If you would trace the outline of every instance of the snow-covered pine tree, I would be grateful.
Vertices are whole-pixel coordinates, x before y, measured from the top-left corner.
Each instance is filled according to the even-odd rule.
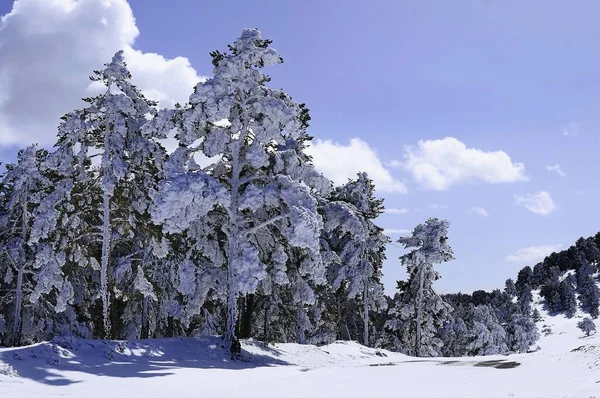
[[[442,341],[442,348],[441,352],[444,357],[458,357],[467,355],[467,346],[469,342],[469,331],[463,317],[466,311],[461,307],[455,310],[448,318],[448,320],[444,325],[440,332],[440,338]]]
[[[216,208],[226,214],[227,220],[221,227],[227,254],[227,316],[224,338],[234,351],[240,348],[235,331],[238,318],[238,298],[256,292],[259,282],[266,277],[266,266],[260,259],[260,247],[257,246],[255,236],[266,232],[282,237],[284,245],[306,249],[317,259],[319,252],[319,235],[322,222],[317,210],[317,202],[306,185],[285,175],[271,175],[270,154],[290,139],[304,138],[309,114],[304,106],[293,101],[284,91],[270,89],[265,85],[270,79],[261,72],[260,68],[282,62],[278,53],[269,46],[271,41],[263,39],[257,29],[244,29],[240,38],[229,47],[230,53],[213,52],[214,76],[197,85],[178,124],[178,138],[189,154],[198,151],[209,157],[218,156],[222,158],[204,171],[200,170],[179,174],[176,180],[163,183],[154,207],[153,218],[169,232],[181,232],[189,228],[191,221],[199,219]],[[182,164],[190,163],[183,158]]]
[[[33,145],[23,150],[19,151],[17,164],[8,164],[1,184],[3,208],[0,217],[0,255],[3,284],[7,288],[0,290],[13,293],[0,296],[0,311],[13,321],[7,342],[17,345],[21,342],[22,336],[23,315],[24,307],[31,305],[30,298],[37,279],[39,284],[45,276],[35,270],[40,267],[36,261],[38,245],[32,238],[32,231],[37,209],[51,188],[51,180],[45,175],[40,166],[48,152]],[[59,275],[59,281],[62,285],[62,279]]]
[[[559,312],[563,310],[561,298],[560,293],[560,280],[559,278],[560,272],[559,268],[553,266],[549,270],[544,283],[541,288],[540,291],[541,296],[545,299],[549,309],[553,312]]]
[[[524,284],[518,293],[517,302],[520,312],[529,316],[531,312],[533,299],[531,287],[527,284]]]
[[[259,337],[267,341],[292,341],[303,343],[313,338],[315,330],[321,325],[321,313],[317,299],[317,291],[322,290],[321,286],[326,285],[325,274],[325,265],[320,256],[306,249],[294,248],[281,243],[286,241],[281,235],[260,233],[253,236],[260,251],[260,259],[266,266],[266,276],[260,282],[256,293],[245,297],[240,302],[241,313],[240,332],[241,337]],[[287,137],[286,141],[278,145],[276,151],[270,152],[270,162],[271,166],[268,171],[273,179],[284,174],[292,179],[306,184],[315,198],[322,203],[332,190],[332,183],[315,169],[305,151],[306,144],[312,139],[306,132],[295,137]],[[306,113],[305,120],[307,127],[310,117]]]
[[[560,282],[560,295],[562,303],[562,306],[565,312],[565,315],[570,318],[574,316],[577,311],[577,302],[574,289],[572,283],[572,278],[567,277]]]
[[[586,336],[590,336],[591,333],[596,331],[596,327],[593,320],[591,318],[587,317],[577,323],[578,328],[584,332]]]
[[[517,290],[515,284],[513,280],[509,278],[505,282],[505,288],[504,290],[511,298],[517,296]]]
[[[119,287],[114,285],[111,277],[113,264],[126,267],[126,263],[136,249],[129,247],[134,234],[135,224],[128,211],[139,202],[139,194],[131,187],[138,175],[134,175],[132,159],[140,149],[140,140],[144,138],[141,132],[142,127],[155,113],[155,103],[146,99],[138,88],[130,83],[131,76],[124,61],[123,52],[119,50],[102,71],[95,71],[92,80],[103,83],[106,87],[106,91],[94,97],[84,99],[89,105],[84,109],[74,111],[64,116],[59,131],[59,139],[55,153],[49,158],[49,166],[63,173],[67,201],[60,210],[63,228],[81,229],[82,222],[87,224],[80,236],[72,240],[84,239],[86,243],[72,247],[64,247],[64,236],[56,236],[61,247],[54,249],[68,251],[71,260],[79,265],[89,265],[100,273],[99,293],[102,311],[102,324],[99,328],[99,336],[106,337],[111,336],[111,318],[109,309],[111,301],[111,291],[118,293]],[[100,161],[95,164],[91,159],[100,156]],[[151,152],[150,156],[158,155],[157,151]],[[148,162],[148,156],[141,156]]]
[[[383,229],[374,224],[373,220],[383,212],[383,200],[374,197],[375,186],[366,173],[358,173],[357,178],[337,188],[329,203],[324,203],[323,210],[325,223],[324,234],[325,248],[334,252],[324,257],[332,259],[328,263],[328,278],[333,290],[337,308],[340,310],[338,316],[345,318],[342,325],[352,325],[359,314],[354,311],[359,310],[361,315],[363,345],[370,345],[369,336],[369,313],[371,309],[380,311],[386,309],[386,303],[383,297],[383,287],[381,283],[381,269],[385,256],[385,246],[391,240],[383,233]],[[342,308],[346,309],[345,314],[341,314]],[[361,308],[356,308],[359,303]]]
[[[399,335],[403,350],[413,356],[435,356],[440,354],[441,342],[437,336],[447,318],[449,311],[449,305],[443,301],[433,288],[433,283],[439,278],[439,274],[433,269],[434,265],[454,259],[453,252],[447,242],[448,221],[432,218],[417,226],[409,237],[402,237],[397,241],[406,248],[415,248],[411,251],[400,257],[402,264],[407,267],[409,278],[408,285],[403,293],[400,301],[390,312],[391,319],[386,323],[386,327]]]
[[[509,344],[511,351],[518,352],[518,353],[527,352],[532,345],[539,339],[539,332],[530,314],[523,314],[517,311],[512,317],[506,328],[509,336]]]
[[[493,308],[489,305],[481,305],[472,309],[468,322],[468,335],[469,343],[467,346],[467,350],[470,355],[496,355],[508,353],[507,334],[496,318]]]
[[[576,278],[577,284],[577,290],[579,294],[579,298],[583,309],[588,311],[591,317],[595,320],[600,314],[600,290],[599,290],[593,275],[597,270],[597,265],[589,261],[582,250],[579,254],[577,258]],[[581,247],[587,247],[591,245],[585,245],[579,241]]]

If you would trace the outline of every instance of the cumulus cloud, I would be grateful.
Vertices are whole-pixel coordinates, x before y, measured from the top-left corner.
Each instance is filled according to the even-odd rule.
[[[425,189],[440,191],[448,190],[454,184],[470,181],[481,181],[492,184],[509,183],[528,180],[525,172],[523,163],[516,163],[512,161],[508,154],[502,151],[493,151],[489,152],[473,148],[469,148],[463,143],[454,137],[447,137],[442,139],[421,141],[414,147],[410,146],[406,148],[404,162],[390,162],[394,165],[400,165],[408,170],[416,181]]]
[[[65,113],[85,105],[79,100],[98,89],[88,79],[94,69],[100,69],[116,52],[122,48],[134,81],[150,99],[161,101],[159,106],[168,107],[177,102],[186,102],[194,85],[203,79],[192,67],[186,58],[180,57],[169,59],[155,53],[143,53],[133,47],[139,33],[130,7],[126,0],[16,0],[11,11],[0,19],[0,141],[0,145],[21,145],[36,142],[46,145],[54,142],[59,118]]]
[[[398,215],[408,214],[409,210],[405,208],[386,208],[384,212],[387,214]]]
[[[557,208],[557,207],[551,196],[549,192],[543,191],[539,191],[531,194],[527,194],[523,196],[515,195],[515,202],[519,205],[524,207],[533,213],[546,216],[554,212]]]
[[[523,248],[518,250],[513,254],[506,257],[506,261],[517,263],[527,263],[532,265],[541,261],[548,255],[561,249],[563,245],[559,244],[554,245],[532,246]]]
[[[556,172],[559,176],[564,177],[566,177],[567,174],[564,172],[559,164],[555,164],[557,165],[552,165],[546,166],[547,171],[552,172]]]
[[[306,152],[313,157],[314,164],[317,169],[336,184],[340,185],[346,183],[349,178],[355,179],[358,172],[366,172],[374,182],[377,190],[385,192],[390,192],[405,193],[407,190],[403,182],[393,177],[390,172],[379,158],[377,152],[364,141],[358,138],[352,138],[347,146],[330,140],[316,140],[307,148]]]
[[[489,213],[488,212],[485,208],[477,206],[470,208],[469,213],[472,214],[477,215],[483,217],[489,217]]]

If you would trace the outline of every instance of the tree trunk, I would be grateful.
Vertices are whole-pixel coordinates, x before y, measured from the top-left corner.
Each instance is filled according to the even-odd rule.
[[[420,357],[421,355],[421,326],[422,312],[423,290],[423,276],[425,267],[421,266],[419,273],[419,287],[417,295],[417,305],[416,328],[415,351],[415,356]]]
[[[363,300],[364,300],[363,307],[363,328],[364,326],[363,335],[363,344],[368,347],[369,345],[369,305],[368,298],[369,300],[368,294],[369,282],[367,277],[365,277],[364,285],[364,289]]]
[[[244,299],[244,305],[241,322],[240,329],[240,338],[250,338],[252,334],[252,315],[254,308],[254,294],[248,294]]]
[[[145,339],[149,338],[149,331],[148,310],[148,297],[144,295],[142,303],[142,317],[141,338]]]
[[[17,271],[17,284],[15,294],[15,308],[13,330],[13,337],[14,345],[18,345],[21,339],[23,291],[23,281],[26,259],[19,259],[22,261],[15,260],[10,254],[9,256],[13,265]],[[28,224],[27,226],[28,214],[27,203],[24,197],[23,197],[20,204],[22,209],[21,222],[21,234],[22,244],[24,247],[27,241],[27,234]],[[25,247],[21,250],[26,251]],[[21,264],[17,265],[17,261]]]
[[[108,283],[108,271],[110,244],[111,239],[110,216],[110,195],[105,191],[103,195],[103,219],[102,236],[103,238],[102,243],[101,266],[100,272],[101,280],[100,294],[101,296],[103,311],[103,328],[104,338],[109,338],[110,336],[109,300]]]
[[[268,325],[268,309],[269,309],[268,305],[269,304],[265,305],[264,324],[264,338],[265,342],[269,342],[270,340]]]
[[[232,354],[239,352],[238,347],[239,343],[235,331],[237,319],[237,285],[235,279],[234,265],[236,261],[236,254],[238,249],[237,238],[232,232],[229,237],[229,248],[227,288],[227,313],[225,334],[223,338],[225,343],[228,344]]]
[[[13,337],[14,345],[18,345],[20,343],[21,331],[21,318],[22,312],[23,290],[23,286],[24,264],[21,264],[17,269],[17,282],[16,291],[15,308],[13,330]]]

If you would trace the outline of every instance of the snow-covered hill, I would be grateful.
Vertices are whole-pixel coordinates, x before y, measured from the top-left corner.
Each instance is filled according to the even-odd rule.
[[[119,342],[57,340],[26,347],[0,349],[0,397],[37,397],[60,396],[87,397],[231,397],[235,396],[268,398],[273,397],[379,397],[402,396],[437,397],[600,397],[600,334],[584,337],[576,325],[584,314],[577,314],[572,320],[561,316],[548,316],[537,294],[534,299],[543,319],[538,324],[542,334],[538,351],[532,353],[497,357],[417,359],[386,351],[367,348],[352,342],[339,342],[321,347],[292,344],[267,345],[251,340],[244,342],[244,361],[232,361],[221,347],[219,338],[185,339],[180,338]]]

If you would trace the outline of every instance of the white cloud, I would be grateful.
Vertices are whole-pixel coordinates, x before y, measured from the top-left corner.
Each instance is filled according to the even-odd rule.
[[[528,180],[528,178],[524,173],[524,163],[514,163],[506,153],[502,151],[488,152],[473,148],[467,148],[465,144],[453,137],[447,137],[443,139],[420,141],[416,147],[407,147],[402,166],[406,168],[423,188],[433,190],[441,191],[449,189],[452,185],[463,182],[479,180],[490,184],[509,183]]]
[[[579,133],[580,125],[580,124],[576,122],[572,122],[566,126],[562,129],[563,136],[567,137],[576,135]]]
[[[150,99],[159,100],[161,107],[171,106],[176,102],[186,102],[195,84],[202,80],[186,58],[166,59],[158,54],[141,52],[133,47],[135,40],[139,34],[131,9],[126,0],[88,0],[84,1],[64,0],[16,0],[11,11],[0,20],[0,111],[0,146],[14,144],[21,145],[36,141],[44,146],[54,142],[59,118],[65,113],[85,105],[80,99],[95,91],[88,78],[94,69],[100,69],[104,63],[109,62],[116,51],[123,49],[134,83],[138,85]]]
[[[547,171],[552,172],[556,172],[559,176],[564,177],[566,177],[567,174],[564,172],[559,164],[555,164],[557,165],[550,165],[546,166]]]
[[[540,191],[531,194],[527,194],[523,196],[515,195],[515,202],[518,204],[523,206],[530,211],[536,214],[543,215],[545,216],[550,214],[555,211],[557,207],[549,193],[545,191]]]
[[[406,229],[384,229],[384,234],[389,235],[406,235],[411,233],[413,231]]]
[[[410,211],[408,209],[404,208],[386,208],[384,212],[387,214],[400,215],[406,214]]]
[[[562,247],[561,243],[560,244],[552,245],[534,246],[526,247],[518,250],[513,254],[506,257],[506,260],[510,262],[521,263],[527,263],[533,265],[543,260],[547,256],[553,252],[559,251]]]
[[[432,204],[428,207],[433,210],[439,210],[448,208],[448,205],[440,204]]]
[[[352,138],[349,144],[345,145],[329,140],[322,141],[318,139],[309,146],[306,151],[313,159],[316,168],[336,184],[339,185],[346,183],[349,178],[355,179],[358,172],[366,172],[369,176],[373,180],[377,190],[384,192],[392,192],[405,193],[407,190],[404,183],[394,178],[379,158],[375,150],[369,146],[366,142],[358,138]]]
[[[477,206],[473,207],[469,210],[470,215],[471,214],[474,214],[483,217],[489,217],[489,213],[488,212],[485,208]]]

